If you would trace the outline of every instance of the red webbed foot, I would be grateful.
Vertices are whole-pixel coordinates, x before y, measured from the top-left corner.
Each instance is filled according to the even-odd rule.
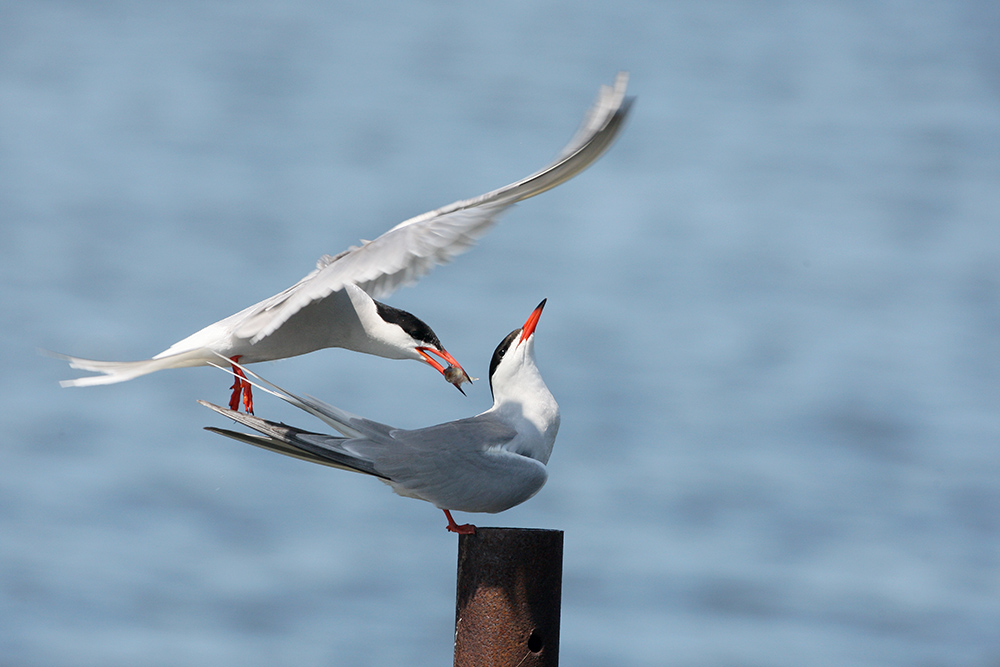
[[[448,520],[448,524],[446,528],[449,532],[460,534],[475,534],[476,530],[475,526],[471,524],[462,524],[460,525],[455,522],[449,510],[443,510]]]

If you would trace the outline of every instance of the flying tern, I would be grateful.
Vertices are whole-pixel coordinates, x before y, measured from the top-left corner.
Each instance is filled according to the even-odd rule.
[[[406,220],[372,241],[365,241],[334,256],[323,255],[314,270],[288,289],[204,328],[147,360],[124,362],[92,360],[57,354],[75,368],[101,374],[62,381],[61,386],[84,386],[117,383],[164,369],[216,364],[219,353],[231,360],[236,377],[229,406],[237,410],[242,396],[246,412],[253,413],[251,385],[239,369],[246,364],[295,356],[328,347],[339,347],[393,359],[414,359],[432,366],[461,391],[461,383],[473,381],[455,359],[445,350],[431,328],[414,315],[375,301],[390,294],[401,285],[412,284],[438,264],[444,264],[471,247],[493,225],[499,214],[514,204],[559,185],[584,170],[606,151],[621,130],[634,98],[625,98],[628,75],[621,71],[612,86],[603,86],[574,136],[550,164],[526,178],[474,198],[462,200]],[[430,355],[447,362],[447,368]]]
[[[475,416],[415,430],[400,429],[357,416],[312,398],[294,395],[244,368],[256,386],[319,418],[342,435],[336,436],[308,431],[199,401],[219,413],[258,432],[251,434],[210,427],[206,430],[285,455],[328,466],[371,475],[390,485],[397,494],[428,501],[446,513],[449,532],[475,533],[473,524],[457,525],[450,511],[498,513],[524,502],[536,494],[547,481],[546,468],[560,424],[559,406],[541,377],[534,358],[534,332],[545,303],[544,299],[523,325],[506,336],[496,349],[491,360],[489,379],[494,402],[492,408]]]

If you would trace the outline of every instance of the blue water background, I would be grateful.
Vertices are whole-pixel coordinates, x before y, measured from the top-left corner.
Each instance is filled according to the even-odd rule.
[[[569,138],[600,85],[625,68],[638,101],[622,139],[598,164],[571,182],[514,208],[477,248],[387,301],[421,315],[472,374],[485,378],[492,349],[545,296],[550,301],[538,329],[536,356],[564,416],[546,487],[533,500],[500,516],[459,516],[483,524],[566,530],[561,657],[565,665],[1000,665],[1000,6],[992,2],[386,2],[50,2],[0,3],[0,434],[0,663],[9,666],[451,664],[456,541],[434,507],[396,496],[374,480],[279,457],[200,430],[227,424],[194,400],[225,401],[227,379],[212,369],[171,371],[108,387],[60,390],[56,381],[78,374],[35,348],[108,359],[145,359],[195,330],[293,283],[322,255],[375,236],[411,215],[500,186],[545,164]],[[488,385],[478,382],[465,399],[423,366],[331,350],[257,368],[277,383],[382,421],[410,428],[473,414],[490,405]],[[316,421],[263,396],[257,414],[316,428]]]

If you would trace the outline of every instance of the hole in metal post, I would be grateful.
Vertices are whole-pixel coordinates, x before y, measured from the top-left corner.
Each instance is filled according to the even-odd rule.
[[[538,653],[543,649],[544,645],[543,638],[536,628],[531,633],[528,639],[527,646],[532,653]]]

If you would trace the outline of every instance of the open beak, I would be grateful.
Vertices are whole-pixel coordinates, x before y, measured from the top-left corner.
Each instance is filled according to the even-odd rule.
[[[452,384],[464,395],[466,394],[460,385],[467,382],[471,384],[473,380],[456,360],[445,350],[436,350],[425,347],[419,347],[415,349],[424,358],[425,362],[432,366],[442,374],[448,382]],[[430,355],[432,354],[437,355],[450,364],[446,368]]]
[[[522,328],[522,331],[519,343],[528,339],[534,332],[547,299],[543,299],[541,303],[536,308],[532,313]]]

